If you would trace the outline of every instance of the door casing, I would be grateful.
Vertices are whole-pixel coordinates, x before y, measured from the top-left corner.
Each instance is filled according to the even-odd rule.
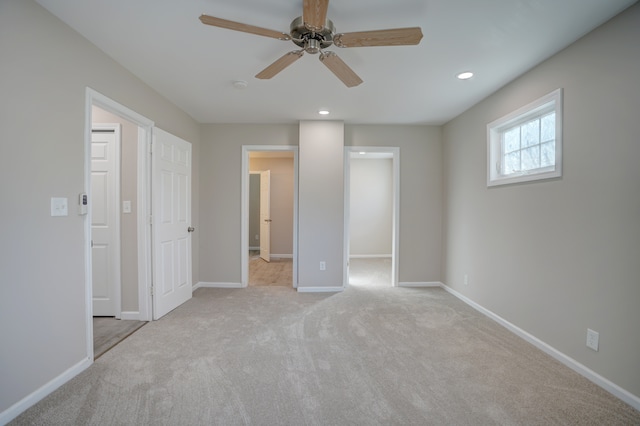
[[[292,272],[293,288],[298,288],[298,146],[288,145],[242,145],[242,152],[241,181],[241,251],[241,287],[248,287],[249,257],[249,245],[248,241],[249,227],[249,155],[251,152],[282,151],[289,151],[293,153],[294,165],[294,192],[293,237],[293,261]]]
[[[400,213],[399,215],[400,201],[400,147],[378,147],[356,146],[346,146],[344,149],[344,218],[344,269],[343,286],[346,287],[349,282],[350,213],[350,168],[351,155],[353,152],[374,153],[381,153],[390,154],[393,162],[393,196],[392,239],[392,286],[398,286],[399,280],[399,270],[398,265],[399,243]]]
[[[150,206],[151,193],[150,166],[150,154],[154,122],[119,103],[105,96],[91,88],[87,87],[85,93],[84,166],[84,191],[91,198],[91,161],[92,109],[94,105],[123,118],[137,125],[138,129],[137,203],[138,209],[137,237],[138,241],[138,320],[149,322],[152,318],[151,279],[152,274],[151,251]],[[91,238],[91,210],[89,202],[88,212],[85,216],[84,229],[85,277],[86,347],[87,358],[93,362],[93,332]]]

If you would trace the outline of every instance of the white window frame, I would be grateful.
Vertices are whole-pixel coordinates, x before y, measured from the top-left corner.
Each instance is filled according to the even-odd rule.
[[[562,89],[557,89],[552,92],[511,113],[492,122],[487,125],[487,186],[494,186],[562,177]],[[506,131],[533,119],[541,117],[552,111],[555,111],[555,165],[507,174],[502,174],[503,157],[503,135]]]

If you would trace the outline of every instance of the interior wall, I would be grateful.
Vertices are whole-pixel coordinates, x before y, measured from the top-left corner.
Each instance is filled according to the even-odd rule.
[[[345,125],[345,146],[400,147],[400,153],[400,202],[399,211],[400,217],[399,254],[399,283],[413,283],[438,282],[442,281],[441,273],[442,259],[441,255],[442,233],[443,184],[441,126],[408,125]]]
[[[335,288],[343,286],[344,205],[344,123],[339,121],[300,121],[299,126],[300,137],[299,160],[299,194],[298,207],[299,213],[298,226],[299,230],[298,263],[298,291],[302,291],[306,288]],[[320,270],[320,262],[325,262],[326,270]]]
[[[293,233],[294,211],[294,163],[292,158],[250,158],[250,171],[263,171],[270,170],[270,208],[271,228],[270,232],[271,242],[271,255],[275,257],[282,256],[290,258],[293,254]],[[259,246],[260,240],[255,240],[255,234],[251,234],[251,225],[250,227],[250,245]],[[253,205],[250,197],[250,213]],[[260,205],[258,192],[258,210]],[[259,235],[259,219],[257,234]]]
[[[154,121],[161,127],[192,142],[196,148],[199,141],[199,126],[189,117],[32,0],[3,0],[0,4],[0,94],[0,139],[3,145],[0,160],[0,192],[3,198],[3,219],[0,225],[0,269],[3,275],[0,290],[0,319],[2,338],[0,354],[0,419],[8,409],[64,373],[87,364],[87,312],[85,302],[85,217],[77,214],[77,194],[86,191],[84,165],[85,91],[88,86]],[[52,217],[50,213],[50,197],[68,198],[68,216]]]
[[[392,256],[393,206],[393,159],[368,159],[350,158],[350,176],[349,183],[350,187],[349,228],[349,256]]]
[[[92,109],[92,123],[119,123],[121,127],[120,171],[121,176],[120,183],[120,201],[118,210],[120,215],[121,269],[121,309],[125,312],[139,312],[138,297],[138,262],[137,219],[137,166],[138,126],[131,122],[95,106]],[[130,201],[132,206],[131,213],[123,213],[122,204],[124,200]]]
[[[640,85],[637,80],[640,73],[640,5],[637,4],[524,75],[444,126],[446,195],[445,284],[640,398],[640,336],[638,332],[640,291],[640,152],[639,135]],[[486,188],[486,124],[557,88],[564,89],[563,154],[563,177],[555,180]],[[587,327],[600,333],[600,350],[596,352],[585,347]],[[468,285],[464,285],[464,274],[468,274]]]
[[[202,218],[200,228],[200,282],[241,284],[241,201],[242,145],[285,145],[298,146],[298,124],[265,125],[261,124],[248,125],[244,124],[207,124],[201,126],[202,143],[199,160],[201,166],[200,179],[200,218]]]

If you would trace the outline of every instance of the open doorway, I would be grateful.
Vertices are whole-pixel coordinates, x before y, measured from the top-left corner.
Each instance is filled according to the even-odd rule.
[[[149,229],[146,221],[149,195],[148,156],[153,122],[87,87],[85,143],[85,187],[89,203],[85,225],[85,263],[89,266],[86,271],[87,356],[93,359],[105,352],[151,319],[151,306],[148,288],[151,266]],[[101,240],[105,231],[109,234],[108,240]]]
[[[297,287],[297,147],[289,146],[244,146],[243,150],[242,215],[242,286],[274,286]]]
[[[345,283],[356,286],[397,286],[398,280],[397,265],[399,218],[398,212],[399,200],[399,148],[362,147],[345,147]]]

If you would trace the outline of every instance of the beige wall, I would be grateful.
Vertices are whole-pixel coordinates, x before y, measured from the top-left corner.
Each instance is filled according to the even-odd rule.
[[[365,159],[351,158],[349,168],[350,172],[349,181],[350,186],[349,197],[349,245],[349,256],[367,255],[381,256],[392,255],[393,203],[393,159]]]
[[[442,215],[443,199],[441,128],[436,126],[364,125],[345,125],[345,146],[356,146],[400,147],[400,216],[399,257],[399,283],[441,282]]]
[[[344,237],[344,181],[343,176],[344,162],[344,123],[340,121],[301,121],[299,129],[300,134],[299,163],[299,209],[298,226],[299,230],[298,263],[298,289],[327,287],[334,288],[343,286],[344,259],[343,255]],[[326,262],[326,270],[320,271],[320,262]]]
[[[466,296],[632,393],[640,397],[640,308],[640,153],[638,112],[640,108],[640,6],[636,5],[507,86],[446,125],[444,129],[446,196],[445,283]],[[563,178],[556,180],[491,188],[486,188],[486,124],[557,88],[564,88]],[[595,352],[585,347],[587,327],[600,332],[600,352]],[[468,273],[468,286],[463,284],[463,275]]]
[[[270,187],[271,195],[270,200],[271,228],[270,232],[271,242],[271,256],[283,255],[291,256],[293,252],[294,197],[294,164],[293,157],[289,158],[250,158],[250,171],[263,171],[270,170]],[[251,225],[249,231],[250,246],[259,246],[260,240],[256,240],[252,234],[251,235]],[[250,213],[256,202],[252,203],[250,198]],[[260,202],[258,193],[257,207],[259,213]],[[259,219],[257,233],[259,234]]]
[[[121,139],[120,160],[121,164],[120,195],[121,201],[130,200],[133,209],[129,215],[122,212],[122,202],[119,209],[120,214],[121,262],[121,310],[127,312],[139,312],[138,297],[138,269],[137,218],[137,167],[138,129],[137,125],[95,106],[92,109],[92,123],[117,123],[121,125]]]
[[[202,125],[202,143],[199,159],[201,184],[199,193],[200,203],[200,281],[205,282],[240,284],[241,280],[241,201],[242,145],[298,145],[298,124],[271,125],[221,124]]]
[[[199,141],[199,127],[194,121],[108,57],[101,51],[31,0],[3,0],[0,4],[0,138],[2,153],[0,157],[0,193],[2,197],[2,221],[0,225],[0,280],[0,326],[3,348],[0,352],[0,413],[87,358],[85,287],[85,216],[77,215],[77,195],[85,191],[84,156],[85,88],[90,87],[156,122],[158,126],[192,142],[196,148]],[[69,199],[69,215],[65,217],[50,217],[50,197],[64,197]]]

